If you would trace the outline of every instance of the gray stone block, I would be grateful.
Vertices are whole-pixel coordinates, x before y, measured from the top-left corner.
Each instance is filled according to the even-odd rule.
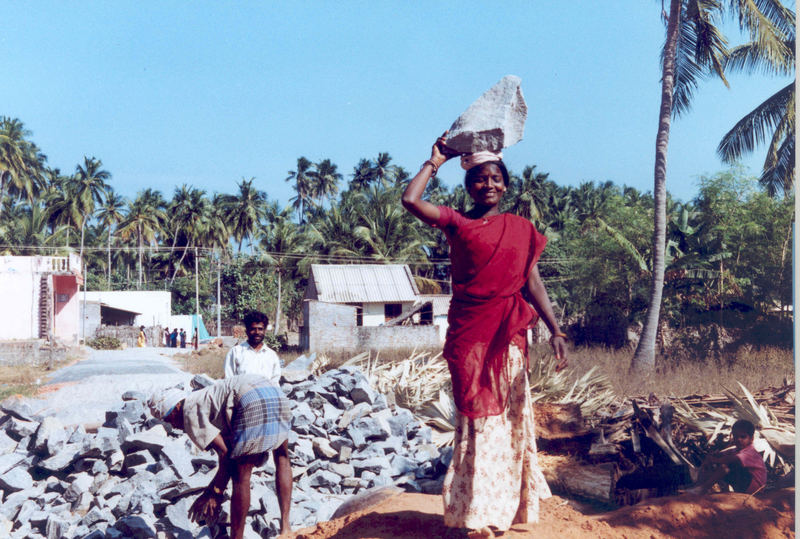
[[[61,539],[65,537],[70,526],[69,522],[57,515],[51,514],[48,518],[46,525],[45,532],[47,539]]]
[[[18,442],[12,438],[8,436],[4,430],[0,430],[0,455],[1,455],[13,452],[16,448]]]
[[[191,387],[195,390],[202,389],[209,386],[214,384],[215,380],[206,374],[196,374],[190,382]]]
[[[33,479],[26,469],[20,466],[17,466],[8,470],[0,476],[0,488],[7,493],[12,492],[26,491],[33,486]]]
[[[313,487],[324,487],[334,491],[338,488],[341,477],[335,473],[323,470],[319,470],[309,477],[309,485]]]
[[[349,394],[350,398],[357,404],[363,402],[365,402],[371,405],[375,402],[376,394],[366,379],[362,379],[357,381],[355,385]]]
[[[0,455],[0,477],[4,474],[9,470],[15,467],[19,464],[25,459],[25,455],[21,453],[8,453],[10,454]]]
[[[313,451],[316,456],[320,458],[332,459],[338,455],[338,453],[331,445],[329,441],[325,438],[320,437],[316,437],[312,439],[312,443]]]
[[[395,414],[389,417],[387,420],[390,426],[392,434],[403,438],[407,438],[407,431],[410,426],[415,424],[416,420],[411,411],[407,410],[407,409],[399,407],[395,409]]]
[[[391,465],[391,476],[394,477],[404,475],[410,472],[413,473],[418,465],[415,461],[400,454],[396,454],[391,457],[390,463]]]
[[[368,414],[372,411],[372,404],[364,402],[355,405],[351,408],[349,408],[342,413],[337,422],[338,429],[345,429],[354,421]]]
[[[15,417],[11,417],[11,419],[7,421],[6,432],[21,442],[23,438],[26,438],[33,435],[39,427],[39,422],[25,420]],[[25,448],[27,451],[27,446]]]
[[[185,444],[181,441],[169,441],[161,448],[161,453],[169,463],[172,468],[180,478],[185,478],[191,476],[195,471],[192,457],[186,449]]]
[[[148,430],[136,433],[127,438],[121,445],[122,450],[126,453],[144,450],[150,450],[154,452],[159,452],[167,442],[167,433],[162,425],[158,425]]]
[[[131,515],[120,518],[112,528],[121,532],[126,537],[133,539],[157,539],[157,532],[155,524],[155,519],[148,515],[144,514],[140,515]]]
[[[33,421],[36,417],[29,405],[29,404],[19,397],[13,397],[0,402],[0,411],[10,415],[15,418],[25,421]]]
[[[527,107],[521,89],[521,78],[509,74],[493,86],[467,108],[451,126],[445,142],[448,147],[460,153],[472,153],[486,150],[497,152],[522,140],[527,113]]]
[[[347,463],[335,463],[331,462],[333,463],[328,463],[328,470],[344,478],[353,477],[355,476],[355,470],[353,466]]]
[[[74,503],[80,498],[83,493],[88,493],[95,479],[88,473],[82,472],[68,477],[69,485],[63,495],[64,500]]]
[[[315,454],[313,448],[313,444],[310,439],[300,438],[293,447],[290,448],[290,452],[293,456],[293,462],[296,460],[301,463],[306,463],[312,462],[315,458]]]
[[[373,457],[366,459],[351,459],[350,463],[354,468],[356,475],[363,477],[363,472],[368,471],[378,475],[384,469],[390,469],[390,461],[385,457]]]
[[[192,502],[189,498],[184,498],[167,506],[165,512],[165,517],[172,529],[169,531],[179,537],[185,537],[189,538],[194,537],[194,533],[197,527],[188,517],[188,512]]]
[[[148,396],[144,392],[135,390],[130,390],[124,392],[121,397],[123,401],[138,400],[143,402],[147,402]]]

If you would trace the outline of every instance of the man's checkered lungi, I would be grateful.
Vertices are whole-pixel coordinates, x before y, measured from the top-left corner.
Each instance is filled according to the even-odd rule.
[[[289,401],[284,395],[280,388],[273,386],[265,380],[243,388],[239,391],[238,401],[234,403],[234,409],[232,419],[232,441],[231,459],[247,455],[253,455],[264,454],[264,462],[268,457],[268,452],[278,447],[288,438],[292,417]]]

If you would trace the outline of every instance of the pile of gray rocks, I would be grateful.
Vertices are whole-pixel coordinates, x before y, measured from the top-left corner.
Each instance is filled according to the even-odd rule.
[[[217,462],[215,454],[197,449],[185,434],[151,417],[146,403],[147,395],[134,390],[121,395],[120,405],[106,412],[106,423],[87,432],[83,425],[67,426],[54,417],[36,417],[22,401],[7,401],[0,406],[0,537],[24,538],[213,537],[219,530],[189,522],[188,510],[194,498],[211,481]],[[388,404],[386,396],[376,393],[358,368],[343,367],[316,377],[305,371],[287,371],[281,386],[292,402],[294,421],[289,443],[294,481],[290,522],[295,529],[329,519],[342,503],[357,494],[389,485],[397,485],[408,491],[438,493],[452,451],[440,451],[431,441],[431,428],[420,424],[408,410]],[[272,537],[277,535],[279,509],[274,483],[274,464],[271,460],[253,474],[248,537]],[[191,381],[195,389],[213,382],[202,374]]]

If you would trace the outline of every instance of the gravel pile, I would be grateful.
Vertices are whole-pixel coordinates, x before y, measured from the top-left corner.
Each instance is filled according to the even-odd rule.
[[[185,434],[151,417],[146,404],[147,395],[137,390],[124,393],[118,406],[106,412],[104,425],[89,433],[81,426],[65,426],[58,418],[35,416],[23,401],[6,401],[0,408],[0,536],[18,538],[213,537],[217,531],[189,522],[187,514],[193,499],[212,479],[217,461],[215,453],[198,450]],[[421,425],[408,410],[388,405],[386,396],[376,393],[358,368],[344,367],[316,377],[303,370],[286,371],[281,386],[292,402],[294,421],[289,443],[294,480],[290,521],[294,529],[329,519],[340,505],[354,495],[394,484],[408,491],[438,493],[451,453],[432,444],[430,427]],[[271,460],[253,474],[248,537],[272,537],[277,535],[279,509],[274,487],[274,465]],[[201,374],[190,382],[195,389],[213,382]]]

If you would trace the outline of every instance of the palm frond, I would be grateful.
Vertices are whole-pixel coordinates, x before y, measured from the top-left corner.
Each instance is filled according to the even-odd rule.
[[[787,106],[793,98],[794,88],[794,83],[791,83],[774,94],[741,119],[736,124],[722,139],[717,149],[717,153],[724,162],[729,163],[735,162],[745,154],[752,152],[756,146],[762,144],[778,124],[787,113]]]
[[[785,193],[791,193],[794,183],[795,159],[795,138],[793,132],[786,136],[783,142],[779,148],[773,161],[765,163],[765,167],[758,181],[766,188],[769,195],[774,197],[780,188]]]
[[[730,50],[728,55],[723,64],[724,69],[735,72],[756,73],[767,75],[791,75],[794,70],[794,39],[783,41],[784,53],[777,58],[770,58],[756,41],[737,46]]]

